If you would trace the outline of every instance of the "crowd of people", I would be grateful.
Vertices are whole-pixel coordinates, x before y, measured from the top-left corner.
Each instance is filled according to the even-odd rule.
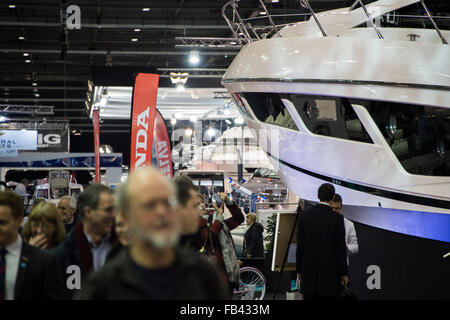
[[[0,191],[0,299],[113,299],[214,300],[230,299],[239,285],[239,274],[242,263],[237,257],[231,231],[246,221],[248,226],[244,239],[243,258],[264,258],[263,234],[264,228],[253,213],[244,214],[237,204],[220,191],[211,201],[202,195],[189,177],[179,176],[170,180],[152,167],[135,171],[115,192],[105,185],[93,184],[80,194],[77,200],[69,196],[62,197],[56,205],[43,199],[34,202],[30,214],[24,219],[23,199],[12,191]],[[306,299],[336,297],[343,286],[348,284],[348,253],[356,253],[358,249],[353,223],[334,213],[342,211],[342,200],[331,185],[323,185],[319,191],[320,204],[301,214],[298,227],[297,272]]]

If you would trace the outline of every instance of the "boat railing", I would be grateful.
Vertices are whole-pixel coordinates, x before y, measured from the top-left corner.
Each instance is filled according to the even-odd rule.
[[[308,0],[299,0],[299,5],[309,11],[309,13],[304,14],[286,14],[278,15],[270,14],[263,0],[259,0],[262,16],[246,18],[242,18],[239,12],[239,8],[238,3],[244,0],[231,0],[222,7],[222,15],[232,32],[238,44],[242,46],[249,43],[260,40],[272,37],[281,37],[279,30],[286,26],[293,25],[299,21],[281,24],[275,24],[274,19],[283,17],[283,18],[296,16],[300,16],[305,18],[312,17],[323,36],[327,37],[328,35],[319,18],[311,6]],[[448,44],[437,25],[434,18],[430,13],[424,1],[425,0],[419,0],[426,14],[425,16],[411,15],[396,15],[396,17],[425,18],[429,20],[438,34],[443,44]],[[374,19],[370,14],[362,0],[356,0],[349,9],[351,12],[359,4],[366,15],[369,23],[373,28],[379,39],[384,39],[379,27],[374,23]],[[263,19],[268,20],[268,25],[262,26],[256,26],[253,22],[257,21]],[[389,14],[384,14],[380,16],[386,16]],[[445,17],[437,17],[440,18],[447,18]]]

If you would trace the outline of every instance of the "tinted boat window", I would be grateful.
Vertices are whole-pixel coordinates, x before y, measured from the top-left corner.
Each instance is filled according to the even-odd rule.
[[[306,126],[311,132],[315,134],[356,141],[369,143],[373,142],[358,117],[347,98],[320,97],[290,94],[289,97]]]
[[[450,109],[432,107],[407,104],[373,101],[367,101],[367,109],[388,143],[392,150],[399,160],[407,172],[414,174],[437,176],[450,176]]]
[[[240,93],[248,103],[257,119],[268,124],[272,124],[291,129],[299,131],[294,121],[283,103],[279,94],[269,93]]]

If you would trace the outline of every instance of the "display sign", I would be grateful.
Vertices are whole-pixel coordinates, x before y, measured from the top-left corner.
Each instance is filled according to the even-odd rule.
[[[12,149],[0,149],[0,158],[3,157],[17,157],[18,155],[18,150]]]
[[[68,127],[60,129],[48,129],[38,128],[37,133],[38,131],[38,147],[37,152],[69,152],[69,131]]]
[[[69,181],[70,173],[67,171],[50,171],[49,174],[49,183],[51,188],[68,188],[69,186]]]
[[[0,130],[0,151],[13,150],[37,150],[37,143],[38,139],[36,130]]]
[[[273,252],[272,267],[272,271],[280,271],[282,266],[284,257],[287,256],[286,262],[283,271],[296,271],[296,260],[297,234],[297,226],[294,226],[296,219],[297,211],[282,211],[277,213],[277,221],[276,225],[274,247]],[[289,239],[293,228],[294,228],[294,233],[291,240]]]
[[[173,176],[172,164],[171,153],[171,144],[168,135],[167,129],[163,118],[160,112],[156,110],[154,129],[154,143],[156,151],[157,167],[161,172],[161,173],[170,178],[174,177]]]
[[[130,172],[132,172],[137,168],[146,167],[151,166],[154,127],[158,86],[159,80],[159,75],[139,73],[136,77],[133,91],[133,95],[131,125],[131,145],[130,168]]]
[[[95,165],[95,183],[99,183],[100,181],[100,146],[99,119],[99,110],[93,110],[93,116],[92,114],[94,133],[94,145]]]

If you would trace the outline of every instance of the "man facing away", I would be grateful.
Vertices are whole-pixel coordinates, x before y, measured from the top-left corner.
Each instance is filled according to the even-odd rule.
[[[216,300],[225,298],[225,290],[222,284],[218,273],[210,263],[195,253],[177,248],[181,228],[178,213],[175,209],[176,203],[173,187],[169,180],[158,171],[153,168],[144,168],[136,171],[129,178],[124,186],[126,199],[122,201],[124,209],[124,220],[128,224],[130,235],[130,244],[108,263],[103,266],[101,270],[88,278],[77,298],[82,299],[121,299],[190,300]]]
[[[56,266],[55,257],[49,252],[30,245],[23,241],[18,232],[23,216],[23,203],[21,197],[13,192],[8,191],[4,192],[0,192],[0,300],[27,300],[50,299],[63,299],[67,298],[67,293],[64,287],[61,275]]]
[[[349,262],[348,255],[354,255],[358,253],[359,249],[355,228],[353,222],[352,222],[344,217],[345,235],[347,254],[347,265]],[[335,194],[332,202],[331,207],[336,213],[342,214],[343,205],[341,196],[339,194]]]
[[[345,231],[343,217],[334,213],[330,206],[335,193],[334,187],[327,183],[320,186],[318,190],[318,197],[321,202],[314,207],[300,214],[298,227],[297,242],[296,263],[297,275],[300,282],[300,290],[304,295],[304,300],[323,299],[337,299],[343,286],[347,285],[348,281],[348,269],[346,257]]]

